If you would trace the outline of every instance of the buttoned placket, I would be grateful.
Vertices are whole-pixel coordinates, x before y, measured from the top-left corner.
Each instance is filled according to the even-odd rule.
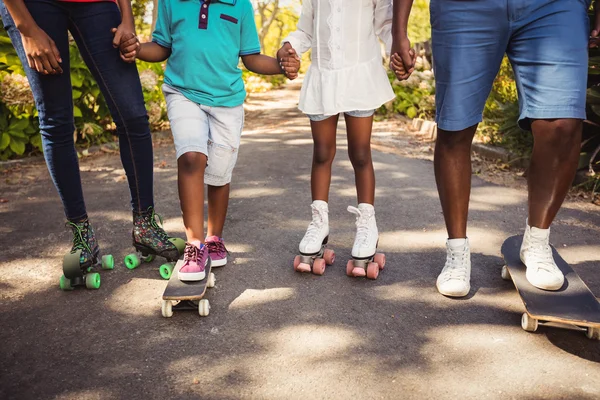
[[[199,24],[198,28],[206,30],[208,27],[208,16],[210,0],[205,0],[203,1],[202,1],[199,18]]]

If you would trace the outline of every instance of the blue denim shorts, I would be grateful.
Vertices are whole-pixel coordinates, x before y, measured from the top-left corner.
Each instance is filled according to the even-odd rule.
[[[167,110],[175,145],[177,159],[187,152],[198,152],[206,155],[208,159],[208,164],[205,171],[205,184],[213,186],[223,186],[231,182],[232,173],[237,160],[244,120],[244,112],[243,105],[235,107],[211,107],[195,103],[187,98],[176,89],[168,85],[164,84],[162,88],[167,104]]]
[[[344,114],[352,117],[363,118],[374,116],[375,110],[354,110],[356,111],[352,111],[344,112]],[[316,115],[308,114],[307,115],[312,122],[318,122],[323,121],[333,116],[334,115],[328,115],[320,114]]]
[[[513,66],[518,90],[520,110],[519,124],[524,129],[530,129],[531,120],[568,118],[585,119],[586,89],[587,82],[589,23],[587,12],[590,0],[479,0],[475,1],[453,0],[431,0],[432,47],[436,82],[436,121],[441,129],[449,131],[459,131],[481,122],[484,106],[504,55],[508,56]]]

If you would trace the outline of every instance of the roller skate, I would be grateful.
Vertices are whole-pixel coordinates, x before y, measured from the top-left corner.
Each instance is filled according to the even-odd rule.
[[[378,237],[378,231],[376,223],[374,207],[366,203],[362,203],[355,207],[349,206],[348,211],[356,215],[356,223],[357,231],[355,241],[352,250],[352,259],[348,261],[346,269],[347,275],[351,277],[366,277],[370,279],[377,279],[380,271],[384,268],[386,262],[384,253],[377,253]]]
[[[133,229],[132,233],[133,241],[133,245],[137,252],[141,253],[141,257],[135,253],[127,255],[124,260],[125,266],[129,269],[134,269],[140,266],[142,262],[152,262],[156,256],[164,257],[168,262],[160,266],[159,270],[160,274],[163,279],[169,279],[173,271],[175,263],[183,253],[185,248],[185,241],[179,238],[169,237],[162,227],[162,220],[151,205],[146,211],[140,213],[136,212],[133,213]]]
[[[328,218],[328,205],[325,201],[316,200],[311,204],[312,212],[312,220],[299,246],[299,250],[300,254],[295,257],[294,262],[294,270],[300,272],[311,272],[317,275],[323,275],[326,265],[332,265],[335,260],[335,252],[331,249],[326,248],[329,233]]]
[[[99,247],[92,226],[86,218],[85,220],[77,223],[69,222],[66,225],[70,227],[73,233],[73,246],[70,252],[64,256],[63,263],[63,276],[61,276],[59,283],[61,290],[66,291],[72,290],[78,286],[84,286],[89,289],[98,289],[101,283],[100,274],[92,271],[99,263]],[[114,259],[112,255],[104,255],[101,259],[101,265],[102,269],[111,270],[114,268]]]

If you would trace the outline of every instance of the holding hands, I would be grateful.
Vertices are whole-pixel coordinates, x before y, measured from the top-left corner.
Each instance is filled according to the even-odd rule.
[[[117,28],[113,28],[112,31],[114,35],[113,45],[116,49],[118,47],[120,51],[120,55],[123,61],[130,63],[135,62],[137,56],[140,50],[141,46],[138,38],[133,30],[121,29],[122,24]]]
[[[277,59],[279,63],[280,68],[285,75],[288,79],[293,80],[297,78],[299,69],[301,64],[300,62],[300,58],[297,53],[293,48],[290,43],[285,43],[280,49],[277,53]]]
[[[389,66],[399,80],[407,80],[413,72],[416,60],[416,53],[411,47],[411,43],[407,37],[400,40],[394,39],[392,47],[391,57]]]

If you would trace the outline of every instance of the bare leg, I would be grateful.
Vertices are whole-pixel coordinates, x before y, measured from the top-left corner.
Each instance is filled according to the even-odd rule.
[[[207,237],[212,236],[222,237],[224,224],[227,214],[230,190],[230,183],[223,186],[214,186],[208,185],[207,198],[208,196],[208,222]]]
[[[375,175],[372,161],[371,148],[371,137],[373,117],[352,117],[345,114],[346,126],[347,124],[348,151],[350,160],[354,169],[358,203],[366,203],[374,205],[375,189]]]
[[[198,152],[190,152],[182,155],[178,160],[178,185],[180,201],[186,233],[187,241],[190,243],[196,241],[204,242],[204,174],[207,163],[207,156]]]
[[[466,238],[468,212],[471,184],[471,145],[477,127],[476,125],[464,130],[455,132],[439,130],[435,149],[434,166],[437,186],[448,233],[449,239]]]
[[[331,180],[331,169],[336,151],[336,132],[339,115],[335,115],[325,120],[317,122],[311,121],[311,127],[314,144],[311,177],[311,184],[312,200],[320,200],[328,202],[330,184]]]

